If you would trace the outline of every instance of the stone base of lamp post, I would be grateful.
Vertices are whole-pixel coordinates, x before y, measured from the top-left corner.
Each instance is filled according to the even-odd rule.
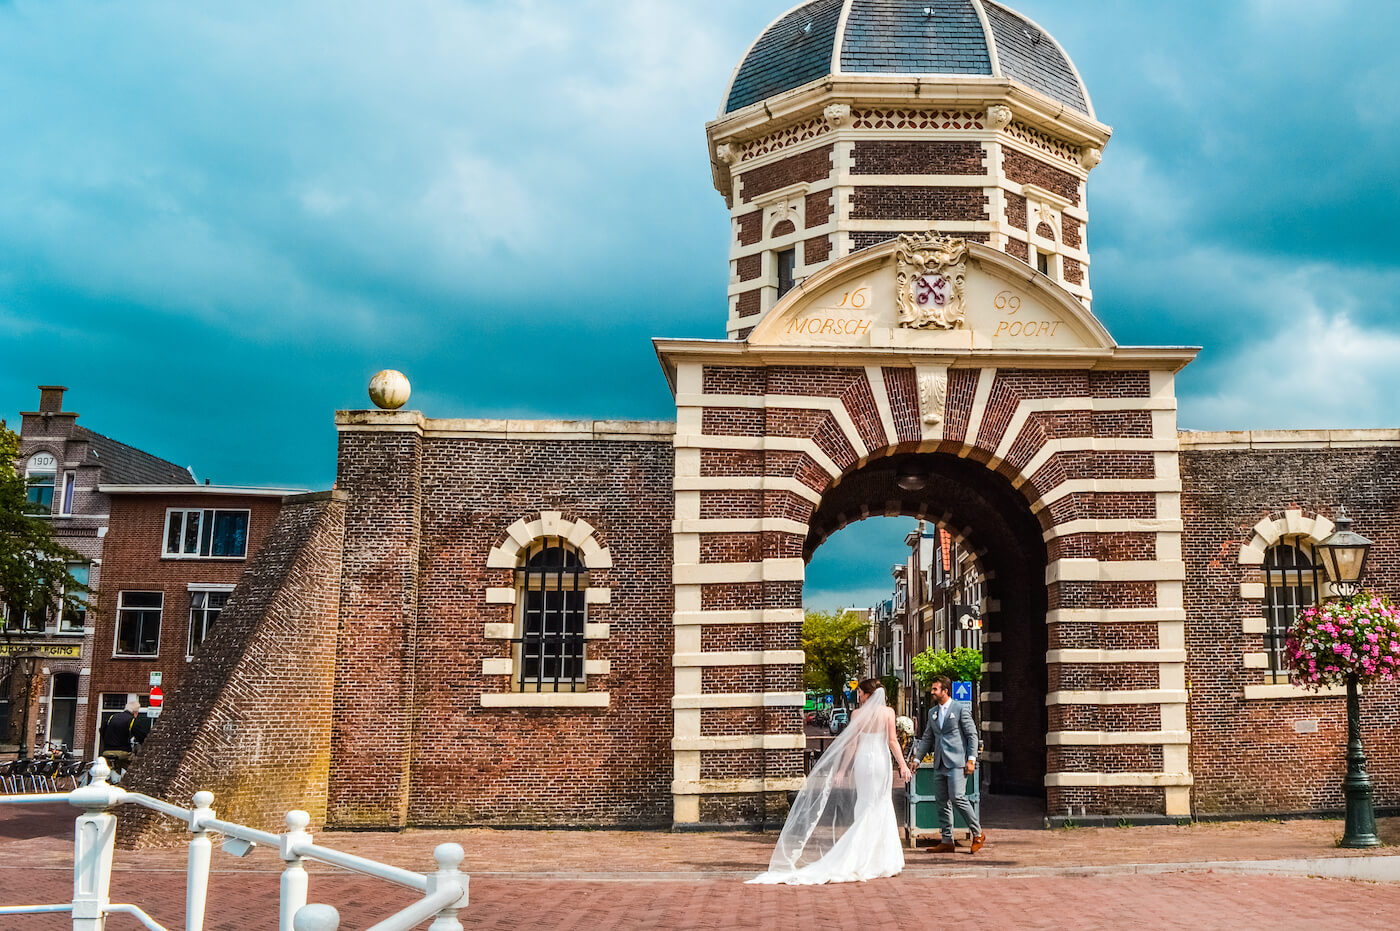
[[[1345,831],[1339,846],[1350,848],[1365,848],[1381,846],[1376,830],[1371,779],[1366,770],[1366,759],[1360,736],[1360,722],[1358,684],[1355,676],[1349,676],[1347,686],[1348,745],[1347,759],[1348,767],[1344,783],[1346,806]]]

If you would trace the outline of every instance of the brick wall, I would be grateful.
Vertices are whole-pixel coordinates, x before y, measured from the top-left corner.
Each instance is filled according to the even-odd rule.
[[[832,158],[833,146],[828,145],[823,147],[796,154],[769,164],[750,169],[737,177],[745,204],[768,192],[802,181],[813,182],[826,179],[832,171]]]
[[[325,821],[332,721],[332,694],[339,597],[344,494],[326,492],[288,499],[255,560],[250,563],[213,632],[189,666],[187,679],[144,745],[130,773],[127,787],[185,806],[197,790],[212,790],[220,817],[270,831],[282,830],[288,808],[308,810],[316,827]],[[189,834],[173,821],[140,816],[123,818],[124,842],[133,845],[184,841]]]
[[[92,702],[89,731],[95,732],[101,693],[148,693],[151,673],[159,672],[167,709],[182,702],[182,687],[192,667],[187,661],[191,619],[191,584],[235,585],[254,561],[276,521],[281,504],[280,497],[200,494],[112,494],[110,502],[111,521],[104,548],[102,581],[93,615],[93,649],[90,661]],[[170,508],[249,509],[247,559],[164,559],[166,511]],[[151,657],[116,656],[118,598],[122,591],[161,592],[163,596],[157,656]],[[152,731],[162,730],[167,722],[163,717]]]
[[[940,186],[863,186],[853,189],[850,219],[969,220],[988,220],[988,196],[982,189]]]
[[[986,150],[981,143],[972,141],[938,141],[903,140],[899,141],[862,141],[854,143],[852,175],[912,175],[916,174],[985,175]]]
[[[345,629],[339,670],[331,817],[336,825],[382,825],[402,807],[401,824],[541,824],[652,825],[670,822],[672,599],[670,579],[673,452],[669,441],[523,441],[426,437],[417,451],[397,450],[396,434],[343,432],[339,486],[351,492],[346,535]],[[610,603],[589,605],[588,622],[609,624],[609,638],[588,642],[586,656],[611,662],[611,672],[588,676],[587,690],[609,692],[608,708],[484,708],[482,694],[512,691],[510,676],[483,675],[483,660],[511,656],[510,641],[486,638],[487,623],[514,623],[514,606],[486,602],[486,589],[513,587],[512,570],[487,567],[488,557],[515,521],[537,519],[544,510],[559,511],[568,522],[586,521],[612,556],[612,568],[590,570],[588,585],[610,589]],[[391,500],[403,494],[398,476],[384,473],[384,459],[400,457],[415,481],[416,526],[397,530]],[[381,794],[386,774],[377,757],[388,729],[407,754],[396,794]],[[387,676],[396,676],[396,706],[377,699]],[[377,647],[346,654],[346,645],[372,639]],[[395,672],[384,673],[384,654],[392,650]],[[381,619],[381,603],[403,604]],[[360,695],[369,696],[352,715],[349,708]],[[401,546],[406,552],[402,563],[391,553]],[[381,640],[385,624],[395,631]]]
[[[1263,683],[1263,670],[1243,670],[1242,654],[1263,651],[1262,635],[1242,633],[1242,618],[1262,616],[1260,603],[1242,601],[1238,584],[1257,568],[1238,564],[1239,546],[1252,540],[1254,524],[1289,507],[1333,517],[1343,504],[1355,520],[1355,529],[1374,541],[1366,578],[1368,588],[1400,597],[1400,449],[1378,448],[1345,450],[1232,451],[1185,451],[1182,455],[1184,540],[1187,575],[1185,583],[1191,699],[1193,798],[1197,811],[1209,813],[1312,811],[1341,808],[1346,736],[1345,697],[1310,697],[1264,700],[1243,698],[1244,685]],[[1378,806],[1400,806],[1400,718],[1395,713],[1400,691],[1394,683],[1366,689],[1362,699],[1363,735]]]

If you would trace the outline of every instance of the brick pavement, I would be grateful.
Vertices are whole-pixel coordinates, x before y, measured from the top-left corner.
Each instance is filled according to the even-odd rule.
[[[1156,827],[1051,830],[1006,829],[996,833],[982,855],[913,853],[900,877],[863,884],[808,888],[742,886],[741,879],[763,869],[774,836],[751,833],[677,834],[658,832],[441,830],[394,833],[322,833],[319,842],[420,871],[429,868],[431,848],[447,839],[464,844],[473,902],[462,918],[469,928],[774,928],[862,928],[893,923],[926,928],[939,919],[987,928],[1110,928],[1132,923],[1144,928],[1245,928],[1283,925],[1307,914],[1310,926],[1360,928],[1392,927],[1400,906],[1400,884],[1191,872],[1120,874],[1125,864],[1189,864],[1202,861],[1359,855],[1333,846],[1342,826],[1338,821],[1291,821]],[[0,904],[66,900],[71,891],[71,812],[0,809]],[[218,853],[211,888],[210,928],[237,929],[275,926],[278,862],[273,852],[259,849],[240,861]],[[173,928],[178,926],[183,900],[183,850],[119,851],[112,899],[136,902]],[[311,900],[336,903],[346,928],[364,927],[412,900],[394,887],[325,868],[314,869]],[[3,931],[67,927],[63,918],[50,916],[5,920]],[[1400,819],[1384,819],[1382,836],[1400,844]],[[976,866],[999,872],[988,878],[957,874]],[[114,931],[138,927],[121,915],[109,922]],[[1082,869],[1086,875],[1044,875],[1069,867]]]

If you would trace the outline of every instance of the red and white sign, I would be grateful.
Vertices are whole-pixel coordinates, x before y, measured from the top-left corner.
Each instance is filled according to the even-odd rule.
[[[157,686],[153,686],[150,690],[148,704],[149,711],[151,716],[159,716],[163,702],[163,692],[161,688]]]

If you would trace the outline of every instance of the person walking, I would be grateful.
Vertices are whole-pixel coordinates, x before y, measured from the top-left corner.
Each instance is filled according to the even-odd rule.
[[[951,681],[946,677],[938,677],[930,684],[930,694],[934,703],[922,735],[914,745],[910,767],[916,769],[926,754],[932,749],[936,774],[934,793],[938,807],[942,841],[929,852],[950,852],[956,849],[953,832],[953,810],[956,805],[972,834],[971,853],[975,854],[984,846],[986,838],[981,828],[976,805],[966,796],[966,778],[975,772],[979,738],[969,705],[951,698]]]
[[[133,697],[127,703],[123,711],[113,715],[101,729],[100,755],[106,759],[112,770],[122,773],[128,766],[132,755],[133,741],[138,743],[143,740],[146,733],[140,722],[140,701]]]

